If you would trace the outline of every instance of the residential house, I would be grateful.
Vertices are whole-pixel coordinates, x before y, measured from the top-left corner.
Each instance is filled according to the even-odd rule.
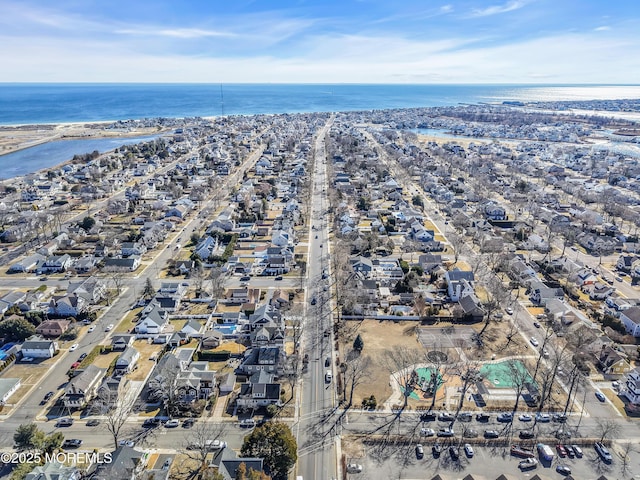
[[[83,297],[72,294],[71,295],[55,296],[52,297],[49,303],[48,310],[48,315],[63,317],[76,317],[85,310],[87,303]]]
[[[111,339],[111,346],[114,351],[123,351],[134,344],[135,336],[131,334],[114,334]]]
[[[158,309],[155,309],[137,323],[134,329],[137,334],[141,334],[146,336],[153,335],[157,335],[164,332],[168,325],[168,316],[166,311]]]
[[[6,405],[11,396],[18,390],[21,385],[21,378],[0,378],[0,406]]]
[[[69,408],[80,409],[86,407],[89,403],[97,394],[99,388],[107,370],[99,368],[94,365],[89,365],[79,374],[71,379],[65,387],[65,391],[63,399],[65,407]]]
[[[249,382],[241,385],[240,391],[236,400],[237,406],[244,409],[252,409],[280,403],[280,384],[276,383],[253,383]]]
[[[628,361],[625,355],[618,351],[607,345],[603,345],[598,358],[598,365],[607,378],[618,378],[622,375],[626,375],[631,370],[631,366]]]
[[[553,299],[561,299],[565,296],[562,288],[550,287],[539,280],[535,279],[529,282],[530,292],[530,300],[537,305],[545,306],[547,302]]]
[[[620,255],[616,263],[616,269],[629,273],[631,269],[633,262],[639,258],[633,255]]]
[[[45,340],[44,338],[32,337],[23,343],[21,347],[22,358],[30,357],[35,358],[52,358],[58,349],[58,344],[52,340]]]
[[[217,469],[220,476],[225,480],[236,480],[238,477],[239,468],[242,463],[245,467],[245,471],[253,470],[257,472],[264,472],[264,463],[262,458],[248,457],[238,457],[235,451],[229,448],[219,449],[215,454],[214,457],[210,464],[210,466]]]
[[[106,297],[107,290],[105,282],[103,280],[96,277],[90,277],[77,282],[70,282],[66,292],[69,294],[73,294],[82,298],[92,304],[96,304]]]
[[[42,336],[47,337],[59,337],[69,329],[71,322],[67,320],[46,320],[36,327],[36,333]]]
[[[463,316],[470,319],[474,321],[480,321],[484,318],[485,312],[478,298],[473,294],[466,295],[466,294],[461,297],[458,302],[463,312]]]
[[[200,259],[205,260],[209,258],[217,247],[218,243],[217,238],[208,235],[201,240],[195,247],[194,252]]]
[[[139,256],[143,255],[147,251],[147,247],[141,242],[123,242],[121,245],[120,252],[122,257]]]
[[[188,208],[186,206],[182,205],[177,205],[173,207],[172,207],[165,212],[165,218],[173,217],[181,219],[185,218],[188,212]]]
[[[640,405],[640,367],[636,367],[636,368],[630,371],[627,376],[626,382],[621,390],[621,394],[627,398],[632,404],[636,405]]]
[[[372,274],[373,270],[373,264],[370,258],[359,256],[350,258],[350,263],[352,268],[354,272],[360,274],[366,278]]]
[[[116,360],[115,369],[117,373],[124,374],[129,373],[135,369],[138,361],[140,357],[140,353],[134,348],[128,345],[125,349]]]
[[[8,270],[10,274],[11,273],[24,272],[29,272],[36,271],[39,267],[45,263],[46,257],[42,255],[38,254],[33,254],[22,259],[12,264]]]
[[[150,456],[147,452],[141,452],[136,450],[132,447],[120,446],[111,454],[111,462],[98,462],[92,465],[89,478],[93,480],[136,480],[140,478],[145,470]]]
[[[67,466],[61,463],[55,461],[51,461],[43,464],[35,466],[31,472],[27,473],[24,479],[27,480],[80,480],[83,476],[81,471],[75,466]]]
[[[284,352],[278,347],[262,347],[249,349],[245,353],[244,359],[239,367],[240,372],[250,375],[263,370],[269,373],[277,374],[281,372],[284,360]]]
[[[461,297],[475,294],[474,293],[473,284],[475,278],[473,271],[464,271],[457,268],[446,272],[445,277],[447,284],[448,294],[452,302],[458,302]]]
[[[635,306],[620,312],[620,316],[619,318],[628,334],[630,334],[636,337],[640,337],[640,307]]]
[[[141,258],[136,255],[132,255],[128,258],[124,258],[106,257],[104,267],[105,271],[134,271],[140,266]]]
[[[72,264],[72,258],[67,254],[59,256],[51,256],[46,259],[38,269],[38,272],[43,274],[63,272],[67,270]]]
[[[209,330],[201,337],[200,346],[200,350],[211,350],[216,348],[221,345],[223,339],[223,335],[220,331],[214,330]]]

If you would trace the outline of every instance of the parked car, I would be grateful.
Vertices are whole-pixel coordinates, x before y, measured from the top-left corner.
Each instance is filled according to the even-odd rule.
[[[240,420],[239,425],[242,427],[250,428],[255,427],[256,423],[254,419],[252,418],[246,418],[248,419],[244,419]]]
[[[311,300],[310,304],[312,305],[316,305],[317,301],[316,297],[313,297]]]
[[[463,412],[458,415],[458,419],[459,421],[468,422],[472,420],[472,414],[467,412]]]
[[[436,418],[437,417],[435,413],[429,412],[427,413],[422,413],[420,416],[420,420],[423,421],[434,421]]]
[[[276,279],[274,280],[279,281],[283,280],[283,276],[281,275],[279,275],[274,278]]]
[[[527,458],[523,460],[518,463],[518,467],[522,470],[527,470],[535,468],[538,464],[538,460],[532,457],[531,458]]]
[[[554,434],[558,439],[570,439],[572,435],[571,434],[568,430],[562,428],[555,431]]]
[[[469,443],[466,443],[464,446],[464,450],[467,457],[470,458],[474,456],[474,451],[472,447]]]
[[[179,426],[180,425],[180,421],[176,419],[172,419],[168,421],[167,421],[164,426],[166,428],[175,428]]]
[[[572,447],[573,450],[576,457],[577,458],[582,458],[583,456],[583,451],[581,447],[577,445],[573,444]]]
[[[459,458],[459,450],[457,446],[453,445],[452,444],[449,448],[449,452],[452,459],[454,460],[458,460]]]
[[[542,413],[538,413],[536,416],[536,421],[540,423],[546,423],[550,422],[551,418],[550,415]]]
[[[530,430],[523,430],[519,432],[519,437],[522,439],[529,439],[534,438],[534,432]]]
[[[83,353],[79,356],[78,361],[81,361],[85,359],[88,355],[87,353]]]
[[[571,445],[564,445],[564,447],[567,453],[567,455],[569,458],[573,458],[575,457],[575,453]]]
[[[595,394],[596,398],[601,402],[605,402],[606,400],[606,398],[602,392],[598,391],[596,391]]]
[[[443,428],[438,431],[437,434],[438,437],[452,437],[455,435],[454,431],[450,428]]]
[[[97,419],[91,419],[86,422],[86,426],[92,427],[94,426],[98,426],[100,423],[101,422]]]
[[[595,442],[594,446],[598,454],[604,462],[609,463],[611,463],[613,459],[611,454],[602,442]]]
[[[476,415],[476,420],[480,422],[488,422],[490,419],[490,415],[485,413],[480,413]]]
[[[571,470],[569,467],[562,465],[558,465],[556,468],[556,472],[560,473],[562,475],[566,476],[571,474]]]
[[[347,473],[360,473],[364,470],[363,469],[362,465],[354,463],[350,463],[352,464],[348,464],[346,468],[347,469]]]
[[[89,327],[88,331],[89,333],[94,331],[96,327],[94,326],[96,325],[93,325]]]
[[[422,444],[417,444],[415,448],[416,453],[416,457],[419,459],[422,459],[424,455],[424,450]]]
[[[80,439],[66,439],[62,444],[62,448],[78,448],[82,445],[82,440]]]
[[[438,420],[441,421],[453,421],[455,417],[453,416],[455,415],[446,412],[442,412],[438,417]]]
[[[227,447],[227,442],[216,439],[210,444],[210,449],[213,450],[218,450],[223,449]]]
[[[69,351],[73,351],[77,349],[80,346],[77,343],[70,346]]]
[[[487,438],[499,438],[499,432],[495,430],[485,430],[484,433],[484,437]]]
[[[532,416],[529,414],[522,414],[517,418],[522,422],[529,422],[532,420]]]
[[[161,422],[161,420],[156,418],[149,418],[145,420],[144,419],[143,425],[142,423],[143,428],[152,428],[158,426]]]
[[[567,456],[567,452],[563,445],[561,444],[557,444],[556,446],[556,450],[557,450],[560,457],[565,457]]]
[[[107,332],[111,331],[114,327],[114,325],[113,324],[109,324],[105,329],[105,332]]]
[[[508,412],[502,412],[504,413],[500,413],[497,417],[497,421],[499,422],[508,423],[513,421],[513,417],[512,413]]]
[[[325,381],[326,383],[330,383],[332,379],[332,372],[329,370],[327,370],[325,374]]]
[[[479,434],[477,430],[471,429],[464,429],[463,432],[463,437],[466,438],[474,438],[478,436]]]
[[[531,337],[530,342],[534,347],[538,347],[539,346],[539,342],[538,341],[535,337]]]
[[[436,435],[435,434],[435,430],[434,430],[430,428],[421,428],[420,433],[421,436],[427,436],[427,437]]]
[[[565,414],[554,414],[553,417],[553,421],[559,423],[566,423],[567,419],[567,415]]]
[[[195,421],[194,419],[190,418],[183,420],[182,428],[187,428],[187,429],[192,427],[194,425]]]
[[[162,470],[167,470],[169,469],[172,462],[172,460],[171,458],[167,458],[163,464],[162,466]]]
[[[541,324],[539,322],[535,321],[533,323],[534,327],[539,328],[541,327]]]
[[[434,457],[438,457],[441,454],[442,450],[442,446],[438,443],[436,442],[432,447],[432,455],[433,453]]]
[[[506,313],[510,315],[513,315],[514,312],[512,308],[509,307],[505,309]]]
[[[49,391],[44,397],[45,402],[50,400],[55,394],[53,391]]]

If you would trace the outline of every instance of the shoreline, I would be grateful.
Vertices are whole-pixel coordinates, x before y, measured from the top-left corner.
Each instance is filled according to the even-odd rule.
[[[126,138],[167,133],[171,128],[144,127],[126,131],[117,130],[109,131],[104,129],[104,125],[116,123],[112,121],[102,122],[77,122],[49,124],[26,124],[11,126],[0,126],[0,158],[6,155],[55,141],[93,139]]]

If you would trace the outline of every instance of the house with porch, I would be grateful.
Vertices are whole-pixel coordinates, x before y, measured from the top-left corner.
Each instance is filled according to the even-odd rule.
[[[65,407],[72,409],[81,409],[87,406],[92,399],[97,395],[98,390],[101,385],[106,373],[106,369],[99,368],[94,365],[88,365],[83,372],[71,379],[65,387],[63,399]]]

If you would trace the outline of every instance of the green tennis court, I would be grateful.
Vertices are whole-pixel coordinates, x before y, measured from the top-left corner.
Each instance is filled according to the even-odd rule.
[[[519,381],[514,382],[513,376],[519,379],[525,377],[527,382],[533,382],[533,378],[529,374],[524,365],[520,360],[507,360],[502,362],[487,364],[483,365],[480,369],[480,373],[490,384],[492,388],[514,388]]]

